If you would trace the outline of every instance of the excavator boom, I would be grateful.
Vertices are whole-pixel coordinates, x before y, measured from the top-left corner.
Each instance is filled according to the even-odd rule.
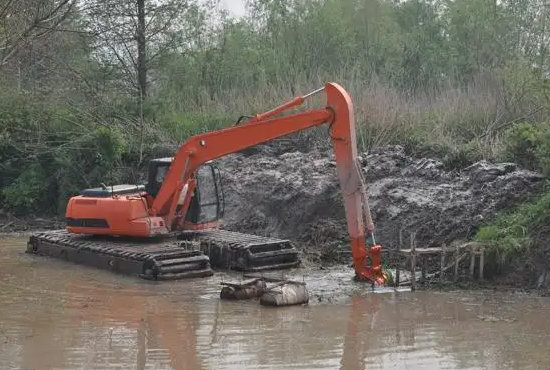
[[[353,106],[350,96],[339,84],[327,83],[325,87],[305,96],[296,98],[285,104],[271,111],[255,117],[250,121],[228,128],[191,137],[180,147],[170,167],[158,194],[152,203],[151,215],[163,217],[165,225],[171,225],[176,215],[174,211],[183,187],[194,178],[194,174],[200,165],[211,160],[284,136],[324,124],[329,124],[336,162],[339,181],[343,193],[347,224],[356,275],[360,280],[368,280],[381,285],[384,281],[380,258],[381,248],[378,244],[367,248],[366,242],[365,227],[371,235],[374,230],[366,196],[365,185],[357,160],[357,144]],[[304,102],[305,98],[325,90],[327,98],[326,108],[307,111],[278,118],[272,117]],[[188,204],[188,198],[192,192],[186,191],[184,204]],[[366,263],[370,256],[371,264]]]

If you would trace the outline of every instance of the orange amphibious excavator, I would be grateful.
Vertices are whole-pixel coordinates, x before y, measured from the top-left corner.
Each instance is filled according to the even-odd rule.
[[[175,279],[194,276],[207,276],[212,274],[211,265],[245,271],[288,268],[296,266],[300,263],[297,251],[288,240],[261,237],[219,229],[216,224],[223,214],[223,194],[219,172],[211,161],[226,155],[294,133],[328,123],[336,160],[338,178],[342,190],[356,277],[379,284],[384,282],[380,256],[381,248],[374,241],[373,232],[374,228],[368,204],[365,183],[358,163],[353,105],[349,95],[339,84],[327,83],[324,87],[303,96],[297,97],[274,109],[228,128],[190,137],[182,144],[174,157],[151,160],[147,185],[118,185],[84,190],[69,200],[66,212],[67,229],[36,233],[29,240],[27,252],[60,258],[125,273],[136,273],[143,278],[156,280]],[[326,108],[309,110],[274,118],[289,109],[303,104],[305,99],[323,91],[327,94]],[[367,247],[366,234],[370,234],[373,246]]]

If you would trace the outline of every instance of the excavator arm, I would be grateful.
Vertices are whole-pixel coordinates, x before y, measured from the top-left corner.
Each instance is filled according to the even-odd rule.
[[[175,218],[184,217],[195,185],[195,173],[200,166],[207,162],[277,138],[325,124],[329,125],[336,161],[338,178],[343,193],[347,225],[351,246],[356,277],[361,280],[367,280],[377,284],[384,284],[384,279],[380,258],[381,248],[378,244],[367,247],[365,225],[369,234],[373,235],[374,228],[368,204],[365,185],[357,159],[357,149],[355,123],[352,101],[348,93],[337,83],[327,83],[324,87],[304,96],[298,97],[268,112],[257,115],[248,121],[228,128],[194,136],[190,138],[179,148],[165,177],[162,185],[150,208],[150,216],[158,216],[163,218],[166,225],[173,225]],[[308,97],[325,90],[327,101],[326,108],[306,111],[277,118],[273,117],[293,107],[301,105]],[[176,214],[177,204],[183,204],[183,208]],[[185,194],[181,192],[186,184]],[[371,264],[366,263],[370,256]],[[182,195],[184,200],[180,202]]]

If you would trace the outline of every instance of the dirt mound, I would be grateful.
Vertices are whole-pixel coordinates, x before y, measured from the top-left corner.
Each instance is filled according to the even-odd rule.
[[[513,163],[492,164],[482,161],[458,171],[446,171],[442,163],[432,159],[412,158],[399,146],[388,146],[361,156],[361,161],[367,182],[378,242],[386,248],[396,248],[400,229],[405,239],[414,231],[419,245],[428,246],[471,237],[482,223],[493,218],[497,210],[515,205],[542,189],[542,176],[519,168]],[[343,202],[336,174],[335,162],[331,151],[294,152],[278,154],[258,149],[247,153],[241,153],[223,158],[219,163],[224,179],[226,202],[226,227],[235,230],[292,239],[308,256],[333,261],[348,261],[349,249]]]

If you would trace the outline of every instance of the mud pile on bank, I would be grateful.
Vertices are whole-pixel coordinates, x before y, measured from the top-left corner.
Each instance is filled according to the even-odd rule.
[[[401,146],[391,146],[363,155],[361,161],[367,182],[378,242],[386,248],[397,248],[400,228],[405,241],[414,232],[419,246],[427,247],[458,239],[466,239],[472,236],[481,224],[492,219],[498,210],[518,204],[542,189],[542,176],[522,169],[511,163],[497,164],[480,162],[458,171],[445,171],[441,162],[435,160],[408,157]],[[257,150],[252,153],[231,155],[219,161],[224,181],[226,204],[226,227],[235,230],[292,239],[310,258],[331,261],[349,261],[349,248],[343,201],[336,175],[336,169],[332,151],[290,152],[280,154]]]

